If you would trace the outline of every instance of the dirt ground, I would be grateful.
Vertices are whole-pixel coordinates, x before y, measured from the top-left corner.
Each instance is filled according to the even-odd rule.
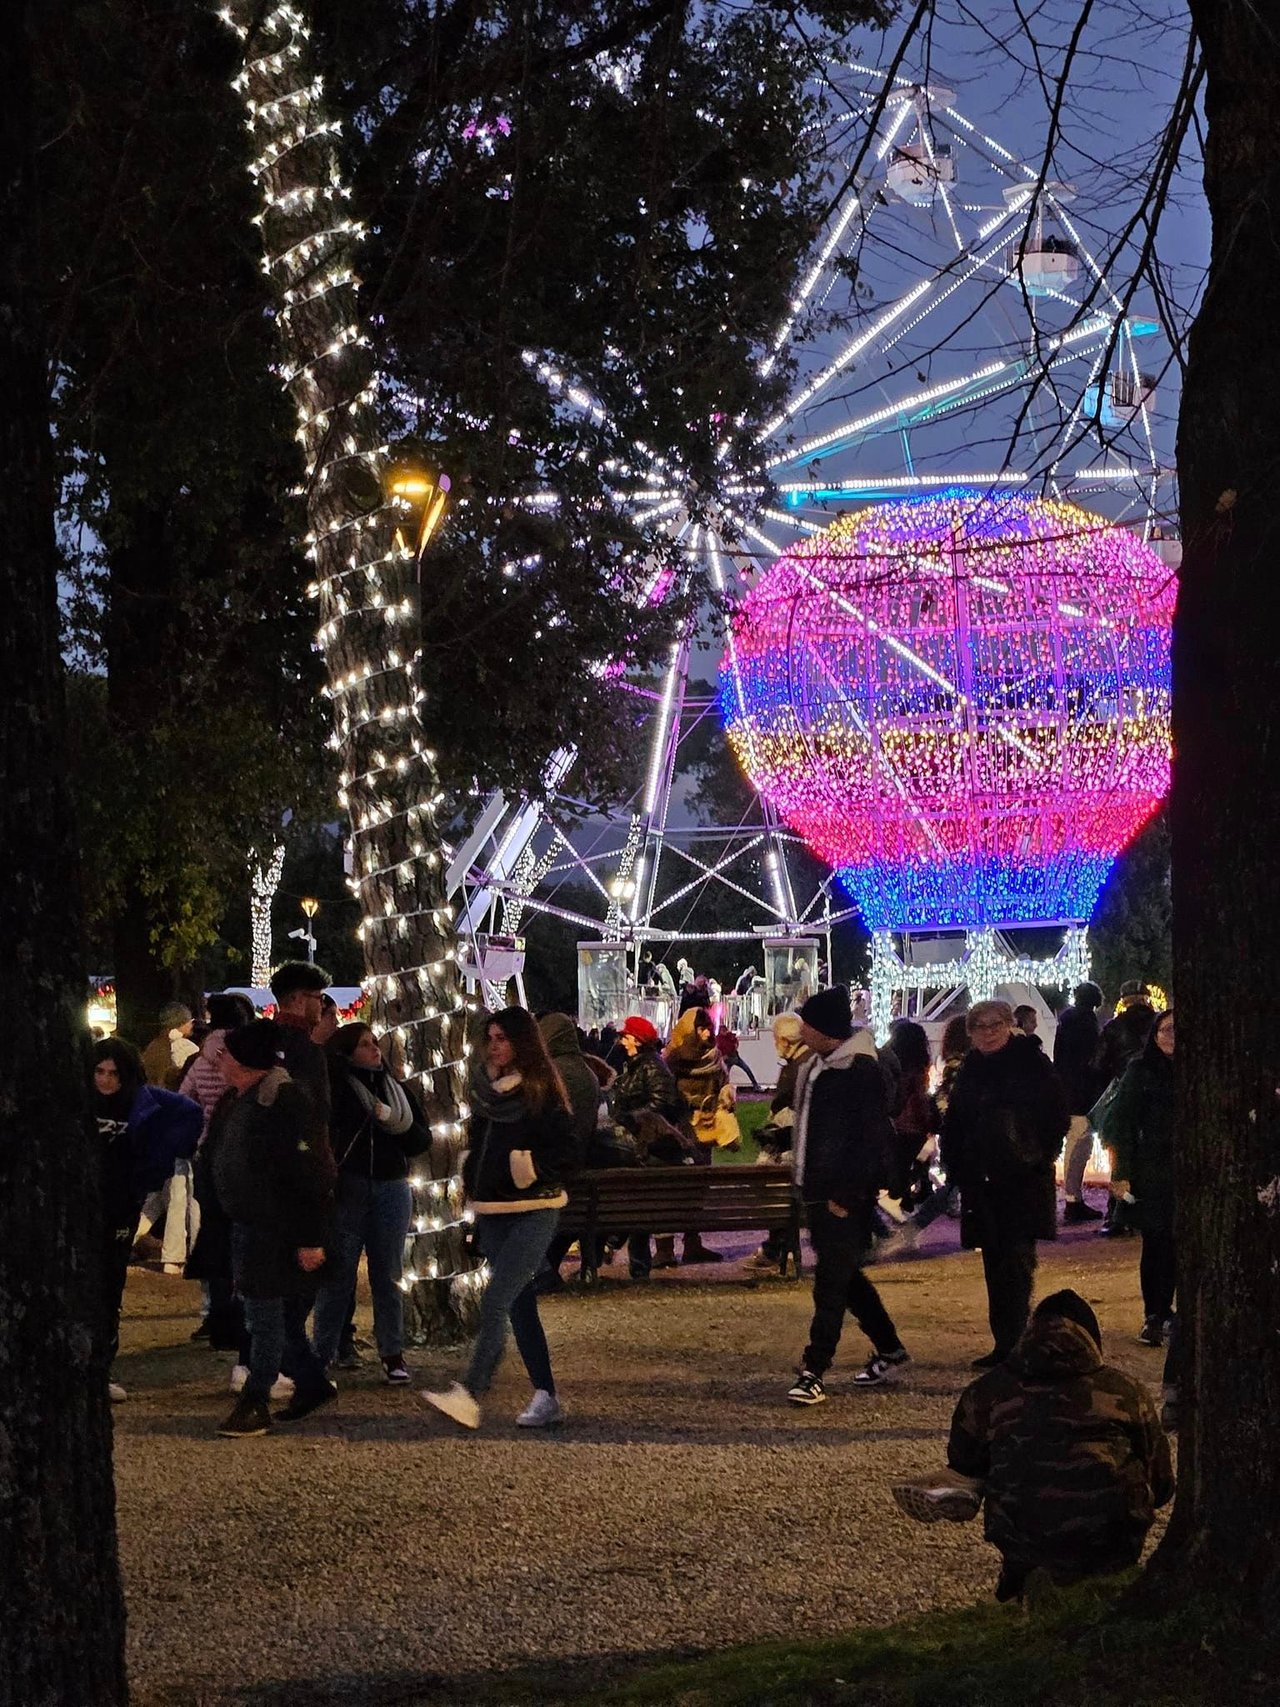
[[[861,1393],[849,1385],[868,1348],[850,1323],[824,1406],[799,1411],[783,1398],[809,1323],[809,1284],[743,1278],[749,1236],[717,1238],[724,1265],[658,1274],[644,1287],[605,1271],[599,1290],[544,1300],[544,1314],[568,1424],[554,1435],[531,1435],[513,1426],[528,1389],[513,1351],[503,1366],[479,1436],[459,1436],[407,1392],[383,1386],[378,1365],[342,1377],[339,1403],[291,1430],[246,1443],[216,1439],[231,1358],[190,1342],[199,1300],[194,1285],[139,1269],[130,1274],[117,1375],[131,1395],[115,1412],[118,1509],[130,1618],[130,1664],[137,1700],[146,1707],[222,1707],[244,1702],[463,1701],[471,1679],[530,1664],[581,1666],[629,1655],[683,1653],[774,1636],[823,1635],[983,1599],[994,1583],[994,1559],[975,1526],[918,1527],[896,1511],[885,1489],[894,1476],[940,1463],[949,1415],[973,1357],[988,1348],[979,1257],[957,1251],[954,1223],[941,1222],[927,1233],[920,1257],[883,1263],[872,1271],[913,1359],[892,1385]],[[1075,1285],[1099,1310],[1110,1360],[1144,1380],[1158,1397],[1161,1355],[1138,1345],[1137,1243],[1075,1229],[1041,1251],[1040,1292]],[[462,1353],[409,1352],[417,1387],[457,1374]]]

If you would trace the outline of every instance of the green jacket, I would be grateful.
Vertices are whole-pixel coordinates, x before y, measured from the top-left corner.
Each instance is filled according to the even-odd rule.
[[[1128,1217],[1130,1224],[1144,1232],[1173,1232],[1175,1201],[1175,1108],[1173,1063],[1153,1044],[1125,1069],[1107,1118],[1106,1139],[1114,1154],[1112,1178],[1129,1181],[1134,1202]]]
[[[953,1416],[948,1451],[950,1468],[985,1482],[985,1536],[1012,1565],[1026,1570],[1044,1564],[1064,1576],[1082,1575],[1135,1562],[1155,1511],[1173,1497],[1174,1483],[1168,1442],[1147,1391],[1123,1372],[1105,1365],[1090,1335],[1073,1322],[1054,1317],[1032,1323],[1009,1361],[967,1386]]]

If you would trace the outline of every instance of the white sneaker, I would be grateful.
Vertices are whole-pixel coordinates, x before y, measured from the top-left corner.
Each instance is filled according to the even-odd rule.
[[[128,1396],[126,1390],[118,1383],[111,1380],[108,1384],[108,1392],[110,1403],[115,1404],[125,1402]]]
[[[527,1428],[545,1428],[560,1425],[564,1420],[564,1413],[556,1395],[545,1390],[536,1390],[529,1404],[516,1418],[516,1425]]]
[[[181,1263],[164,1262],[163,1265],[163,1273],[167,1276],[181,1277],[185,1271],[185,1265]]]
[[[463,1428],[474,1430],[479,1429],[481,1418],[480,1406],[471,1393],[461,1383],[455,1382],[444,1392],[423,1391],[418,1394],[420,1401],[439,1411]]]
[[[270,1397],[277,1400],[291,1398],[295,1391],[295,1382],[285,1375],[279,1375],[271,1388]],[[238,1394],[242,1392],[248,1380],[250,1372],[247,1366],[237,1364],[231,1371],[229,1386],[232,1392]]]

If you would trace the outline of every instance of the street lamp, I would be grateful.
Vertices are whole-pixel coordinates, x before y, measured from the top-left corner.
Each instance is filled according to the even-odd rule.
[[[301,909],[306,917],[307,923],[304,927],[288,932],[290,939],[299,939],[305,942],[307,949],[307,961],[314,964],[316,941],[311,926],[312,922],[320,907],[319,900],[311,897],[303,897],[300,902]]]
[[[417,468],[402,466],[390,470],[386,477],[386,490],[389,497],[396,500],[417,519],[413,547],[415,559],[419,565],[426,548],[443,518],[452,484],[446,474],[433,475]],[[408,546],[403,530],[396,528],[396,543],[403,548]]]

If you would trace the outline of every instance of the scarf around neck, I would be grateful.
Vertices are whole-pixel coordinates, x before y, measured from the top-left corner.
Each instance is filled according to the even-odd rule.
[[[523,1118],[528,1112],[521,1075],[517,1072],[510,1072],[493,1081],[481,1065],[470,1077],[468,1099],[473,1112],[486,1120],[499,1124],[511,1124]]]
[[[383,1131],[393,1136],[401,1136],[413,1123],[413,1111],[401,1085],[394,1075],[386,1070],[365,1074],[360,1069],[352,1068],[349,1075],[352,1089],[365,1111]],[[375,1112],[375,1106],[379,1101],[391,1110],[390,1117],[379,1118]],[[374,1080],[372,1088],[368,1080]]]

